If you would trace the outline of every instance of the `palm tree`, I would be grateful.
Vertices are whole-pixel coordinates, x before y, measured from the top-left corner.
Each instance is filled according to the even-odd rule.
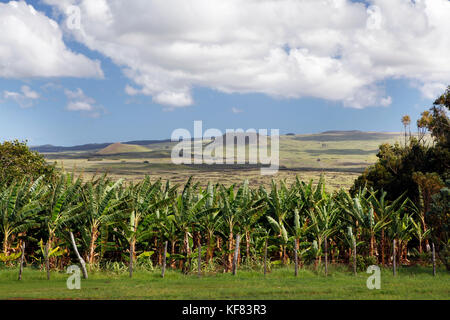
[[[408,115],[404,115],[401,120],[402,123],[404,127],[405,131],[405,144],[406,146],[407,136],[407,127],[410,126],[411,120],[410,116]],[[411,137],[411,134],[410,135]]]

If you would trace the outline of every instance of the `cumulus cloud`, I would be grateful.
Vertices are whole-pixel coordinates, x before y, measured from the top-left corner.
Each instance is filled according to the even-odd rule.
[[[426,97],[434,93],[434,89],[450,83],[450,0],[367,0],[366,4],[344,0],[207,0],[167,0],[163,1],[151,0],[43,0],[64,14],[70,5],[78,5],[81,13],[81,30],[65,30],[78,41],[112,59],[132,81],[125,91],[131,95],[142,94],[152,96],[155,102],[174,108],[193,104],[192,87],[206,87],[228,93],[260,93],[283,98],[315,97],[341,102],[347,107],[388,106],[392,101],[379,84],[388,79],[406,79],[417,83]]]
[[[73,91],[66,89],[65,88],[64,92],[68,100],[67,107],[66,105],[66,110],[71,111],[78,111],[82,113],[91,117],[98,117],[104,112],[104,108],[100,106],[96,105],[96,101],[92,98],[85,95],[82,89],[79,88]]]
[[[52,77],[67,76],[72,77],[103,77],[99,61],[94,61],[81,54],[75,53],[68,49],[64,43],[61,29],[56,22],[24,2],[11,1],[7,3],[0,3],[0,77],[9,78]]]
[[[22,108],[27,108],[32,106],[34,101],[34,100],[39,99],[40,95],[35,91],[34,91],[28,86],[24,85],[23,87],[22,85],[20,92],[7,91],[3,91],[3,98],[6,100],[12,100],[19,104]]]

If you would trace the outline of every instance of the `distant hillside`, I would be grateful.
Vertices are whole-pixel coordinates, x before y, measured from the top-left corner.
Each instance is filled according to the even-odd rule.
[[[146,152],[151,151],[147,148],[142,146],[118,143],[114,143],[104,148],[97,152],[97,154],[104,155],[122,154],[127,153]]]
[[[171,140],[170,139],[166,139],[164,140],[139,140],[133,141],[123,142],[123,144],[135,145],[139,145],[143,146],[150,145],[154,144],[171,142]]]
[[[331,130],[316,134],[298,134],[290,133],[283,136],[299,141],[315,141],[319,142],[342,141],[386,141],[398,138],[402,134],[398,133],[378,132],[366,132],[355,130],[343,131]],[[80,152],[94,154],[101,154],[103,150],[114,143],[94,143],[92,144],[87,144],[67,147],[61,146],[46,145],[38,146],[32,146],[31,149],[42,153],[72,153],[73,155]],[[118,143],[120,146],[119,151],[126,150],[122,153],[128,153],[150,151],[143,147],[151,147],[152,150],[162,149],[163,150],[169,149],[172,143],[170,139],[164,139],[160,140],[138,140]],[[115,147],[110,147],[114,150],[118,148]],[[246,140],[246,144],[248,144],[248,137]],[[125,146],[132,146],[132,148],[128,148]],[[225,133],[222,138],[226,138]],[[135,148],[137,147],[141,147],[145,149]],[[212,143],[209,140],[207,144]]]
[[[100,143],[98,144],[89,144],[73,146],[68,147],[60,146],[46,145],[38,146],[34,146],[30,147],[31,150],[40,152],[41,153],[51,153],[66,152],[87,151],[93,151],[105,148],[106,147],[112,143]]]
[[[107,147],[114,143],[110,142],[108,143],[100,143],[79,145],[66,147],[64,146],[55,146],[50,144],[39,146],[33,146],[29,148],[32,150],[37,151],[41,153],[53,153],[64,152],[93,151],[97,151]],[[121,142],[121,144],[132,145],[138,145],[142,146],[155,144],[160,143],[166,143],[171,141],[169,138],[164,140],[139,140],[135,141]]]
[[[319,134],[299,135],[295,137],[296,140],[303,141],[358,141],[377,140],[390,139],[398,137],[400,133],[378,132],[366,132],[354,130],[355,131],[327,131]]]

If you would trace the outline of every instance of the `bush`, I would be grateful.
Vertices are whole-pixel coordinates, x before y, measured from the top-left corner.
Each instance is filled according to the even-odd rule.
[[[6,141],[0,144],[0,181],[4,181],[8,184],[15,179],[21,179],[24,177],[35,179],[43,175],[49,178],[54,174],[54,165],[49,165],[43,156],[37,152],[30,150],[26,142],[20,142],[17,140],[12,141]]]
[[[356,259],[357,270],[361,272],[365,272],[370,265],[377,265],[377,261],[376,257],[371,256],[365,257],[357,254]]]

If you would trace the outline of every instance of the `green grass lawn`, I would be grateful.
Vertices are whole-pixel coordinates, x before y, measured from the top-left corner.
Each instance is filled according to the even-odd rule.
[[[137,271],[131,280],[126,273],[119,274],[103,272],[91,273],[88,280],[82,280],[80,290],[69,290],[66,286],[67,274],[60,272],[52,272],[52,280],[46,281],[46,272],[25,268],[22,281],[17,281],[17,270],[6,269],[0,270],[0,299],[233,299],[381,299],[450,299],[450,274],[441,268],[436,277],[432,277],[430,268],[418,267],[405,267],[399,270],[397,277],[393,277],[390,269],[382,270],[380,290],[370,290],[365,286],[369,274],[361,272],[355,277],[343,268],[333,268],[328,277],[310,270],[301,269],[296,279],[293,274],[293,269],[287,267],[274,270],[265,277],[261,272],[249,271],[239,271],[237,277],[230,274],[207,274],[199,278],[195,275],[183,275],[177,271],[166,271],[166,277],[162,279],[158,270],[152,271]]]

